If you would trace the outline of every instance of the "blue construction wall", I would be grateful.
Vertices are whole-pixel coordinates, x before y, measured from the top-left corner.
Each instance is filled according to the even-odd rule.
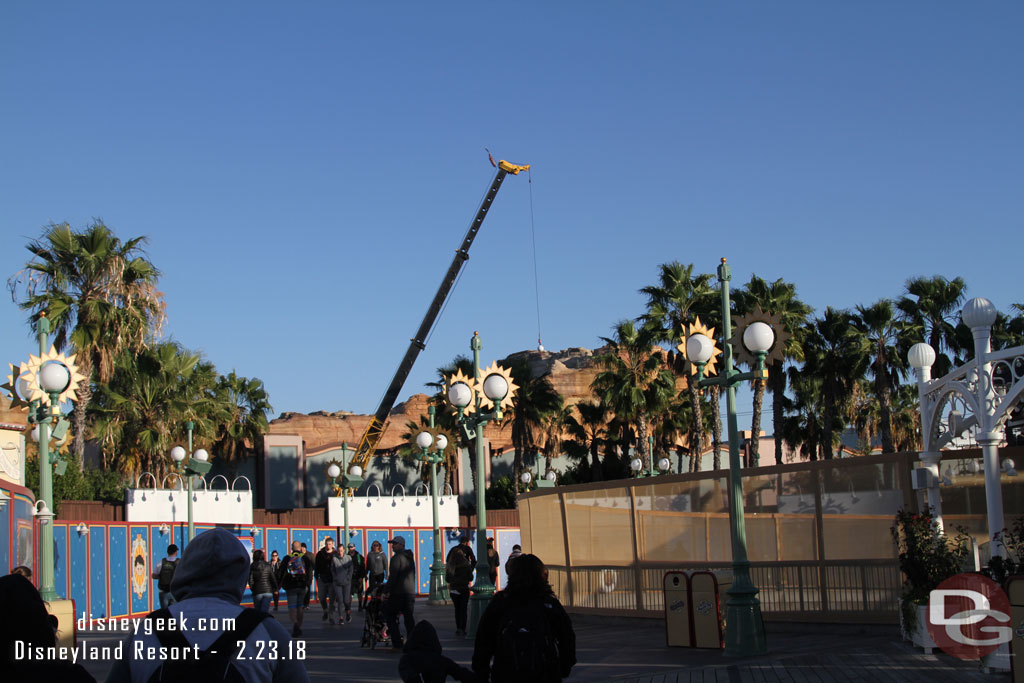
[[[89,611],[94,620],[143,615],[160,606],[156,582],[151,576],[153,569],[166,554],[167,546],[174,541],[183,552],[187,544],[184,525],[161,529],[159,524],[129,524],[122,522],[85,522],[89,530],[77,531],[78,521],[61,520],[54,522],[55,556],[55,584],[58,596],[75,599],[77,612]],[[327,536],[341,539],[344,529],[329,527],[258,525],[254,528],[223,527],[256,549],[263,549],[268,557],[273,549],[283,556],[288,553],[292,541],[305,542],[314,554]],[[428,528],[351,528],[353,543],[364,558],[373,540],[379,541],[390,556],[386,541],[396,535],[402,535],[417,560],[417,579],[421,594],[427,594],[433,551],[433,530]],[[515,542],[519,543],[519,528],[498,528],[489,530],[487,535],[495,539],[502,565]],[[444,555],[458,543],[460,531],[456,529],[441,529]],[[197,534],[214,527],[210,525],[196,525]],[[502,566],[499,576],[499,587],[504,585],[506,578]],[[247,589],[242,602],[251,602],[251,594]],[[25,510],[30,510],[31,502],[26,497]],[[14,528],[0,523],[0,535],[5,527]],[[12,517],[13,511],[4,510]]]

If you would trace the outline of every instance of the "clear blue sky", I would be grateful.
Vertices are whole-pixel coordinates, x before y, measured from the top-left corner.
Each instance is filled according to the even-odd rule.
[[[498,8],[482,3],[7,2],[0,7],[0,224],[4,241],[0,271],[5,279],[26,262],[24,246],[50,220],[80,227],[99,216],[123,238],[146,234],[149,255],[161,270],[171,335],[227,370],[264,379],[276,411],[344,410],[373,412],[492,176],[483,147],[510,161],[532,164],[544,346],[598,346],[616,320],[643,312],[639,289],[655,280],[658,263],[679,259],[712,273],[721,255],[730,258],[738,285],[753,273],[797,282],[799,294],[819,311],[897,296],[910,275],[964,276],[971,295],[989,296],[1001,310],[1024,298],[1019,268],[1024,197],[1024,5],[1012,2],[515,3]],[[475,245],[466,272],[401,397],[415,393],[480,330],[486,361],[537,344],[528,178],[509,177]],[[0,301],[0,361],[21,361],[36,349],[22,315],[8,297]]]

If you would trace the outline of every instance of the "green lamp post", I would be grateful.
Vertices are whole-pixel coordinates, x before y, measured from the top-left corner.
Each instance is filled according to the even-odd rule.
[[[342,462],[332,461],[327,464],[327,473],[332,481],[332,491],[335,496],[341,495],[342,499],[344,532],[343,541],[338,545],[344,548],[343,552],[347,552],[347,546],[351,539],[349,523],[349,514],[347,501],[364,482],[362,468],[357,465],[353,465],[345,472],[349,450],[346,441],[342,443]],[[336,481],[340,475],[341,485]]]
[[[538,452],[536,458],[536,488],[553,488],[556,484],[557,476],[554,470],[549,469],[542,477],[541,473],[544,468],[544,455]],[[524,470],[520,478],[521,482],[528,487],[534,480],[534,475],[528,470]]]
[[[436,408],[432,405],[428,407],[429,429],[421,432],[415,437],[416,444],[421,450],[421,461],[430,465],[430,471],[433,523],[433,561],[431,565],[430,586],[428,605],[447,605],[452,603],[446,582],[445,565],[443,557],[442,542],[439,525],[439,513],[437,471],[437,465],[443,461],[445,448],[450,444],[447,435],[437,432],[435,425]],[[430,446],[437,446],[433,451]]]
[[[765,378],[765,360],[777,337],[770,326],[759,320],[747,326],[742,335],[743,343],[755,357],[755,369],[751,372],[739,372],[733,368],[733,347],[729,289],[731,271],[724,257],[716,271],[720,281],[724,370],[718,378],[704,379],[705,370],[719,352],[713,339],[713,330],[706,330],[697,322],[690,330],[685,342],[685,356],[697,367],[697,377],[700,387],[718,385],[727,388],[727,414],[729,438],[730,500],[729,514],[733,551],[733,582],[729,590],[726,611],[725,655],[739,657],[760,655],[767,652],[767,647],[758,592],[751,578],[747,551],[735,386],[741,382]]]
[[[447,379],[447,399],[457,410],[459,423],[467,440],[475,440],[477,531],[477,553],[478,563],[470,601],[469,637],[475,636],[477,625],[494,592],[494,587],[489,578],[490,569],[487,557],[485,487],[486,489],[484,427],[488,422],[502,420],[503,410],[510,407],[517,388],[512,381],[510,371],[493,363],[484,370],[480,370],[480,352],[482,345],[478,335],[475,331],[471,343],[474,359],[474,377],[470,378],[458,371]],[[483,408],[489,408],[491,412],[485,412]]]
[[[209,454],[206,450],[201,448],[193,451],[193,438],[194,422],[190,420],[185,423],[188,442],[188,452],[180,446],[176,446],[171,449],[170,456],[175,464],[178,475],[187,478],[187,542],[191,542],[195,535],[193,507],[194,491],[194,477],[207,475],[213,465],[209,462]],[[192,453],[187,462],[184,461],[187,453]]]

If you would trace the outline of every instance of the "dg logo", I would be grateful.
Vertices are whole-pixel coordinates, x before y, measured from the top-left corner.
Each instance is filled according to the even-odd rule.
[[[975,660],[993,652],[1002,644],[1012,640],[1014,633],[1011,621],[1009,600],[1000,586],[986,577],[976,574],[959,574],[945,581],[930,593],[927,614],[927,628],[935,643],[945,652],[960,659]],[[1018,635],[1024,635],[1024,622],[1016,630]]]

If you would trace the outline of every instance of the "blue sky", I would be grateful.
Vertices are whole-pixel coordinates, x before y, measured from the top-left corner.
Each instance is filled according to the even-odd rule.
[[[1024,171],[1024,6],[1018,3],[879,2],[583,3],[387,3],[4,3],[0,10],[0,232],[4,239],[0,271],[6,279],[25,263],[24,244],[52,220],[80,227],[99,216],[123,238],[147,235],[149,256],[163,272],[169,333],[219,367],[265,380],[276,411],[374,410],[492,176],[484,146],[501,158],[533,165],[532,178],[509,177],[472,251],[467,270],[401,396],[416,392],[480,330],[485,361],[536,345],[537,332],[531,239],[531,188],[537,238],[543,342],[548,349],[598,346],[616,320],[643,312],[640,288],[654,282],[658,263],[680,259],[710,273],[726,255],[739,285],[752,273],[794,281],[802,298],[819,310],[898,296],[910,275],[964,276],[971,295],[989,296],[1001,310],[1024,299],[1019,273]],[[17,362],[36,349],[21,313],[7,296],[0,301],[0,361]]]

